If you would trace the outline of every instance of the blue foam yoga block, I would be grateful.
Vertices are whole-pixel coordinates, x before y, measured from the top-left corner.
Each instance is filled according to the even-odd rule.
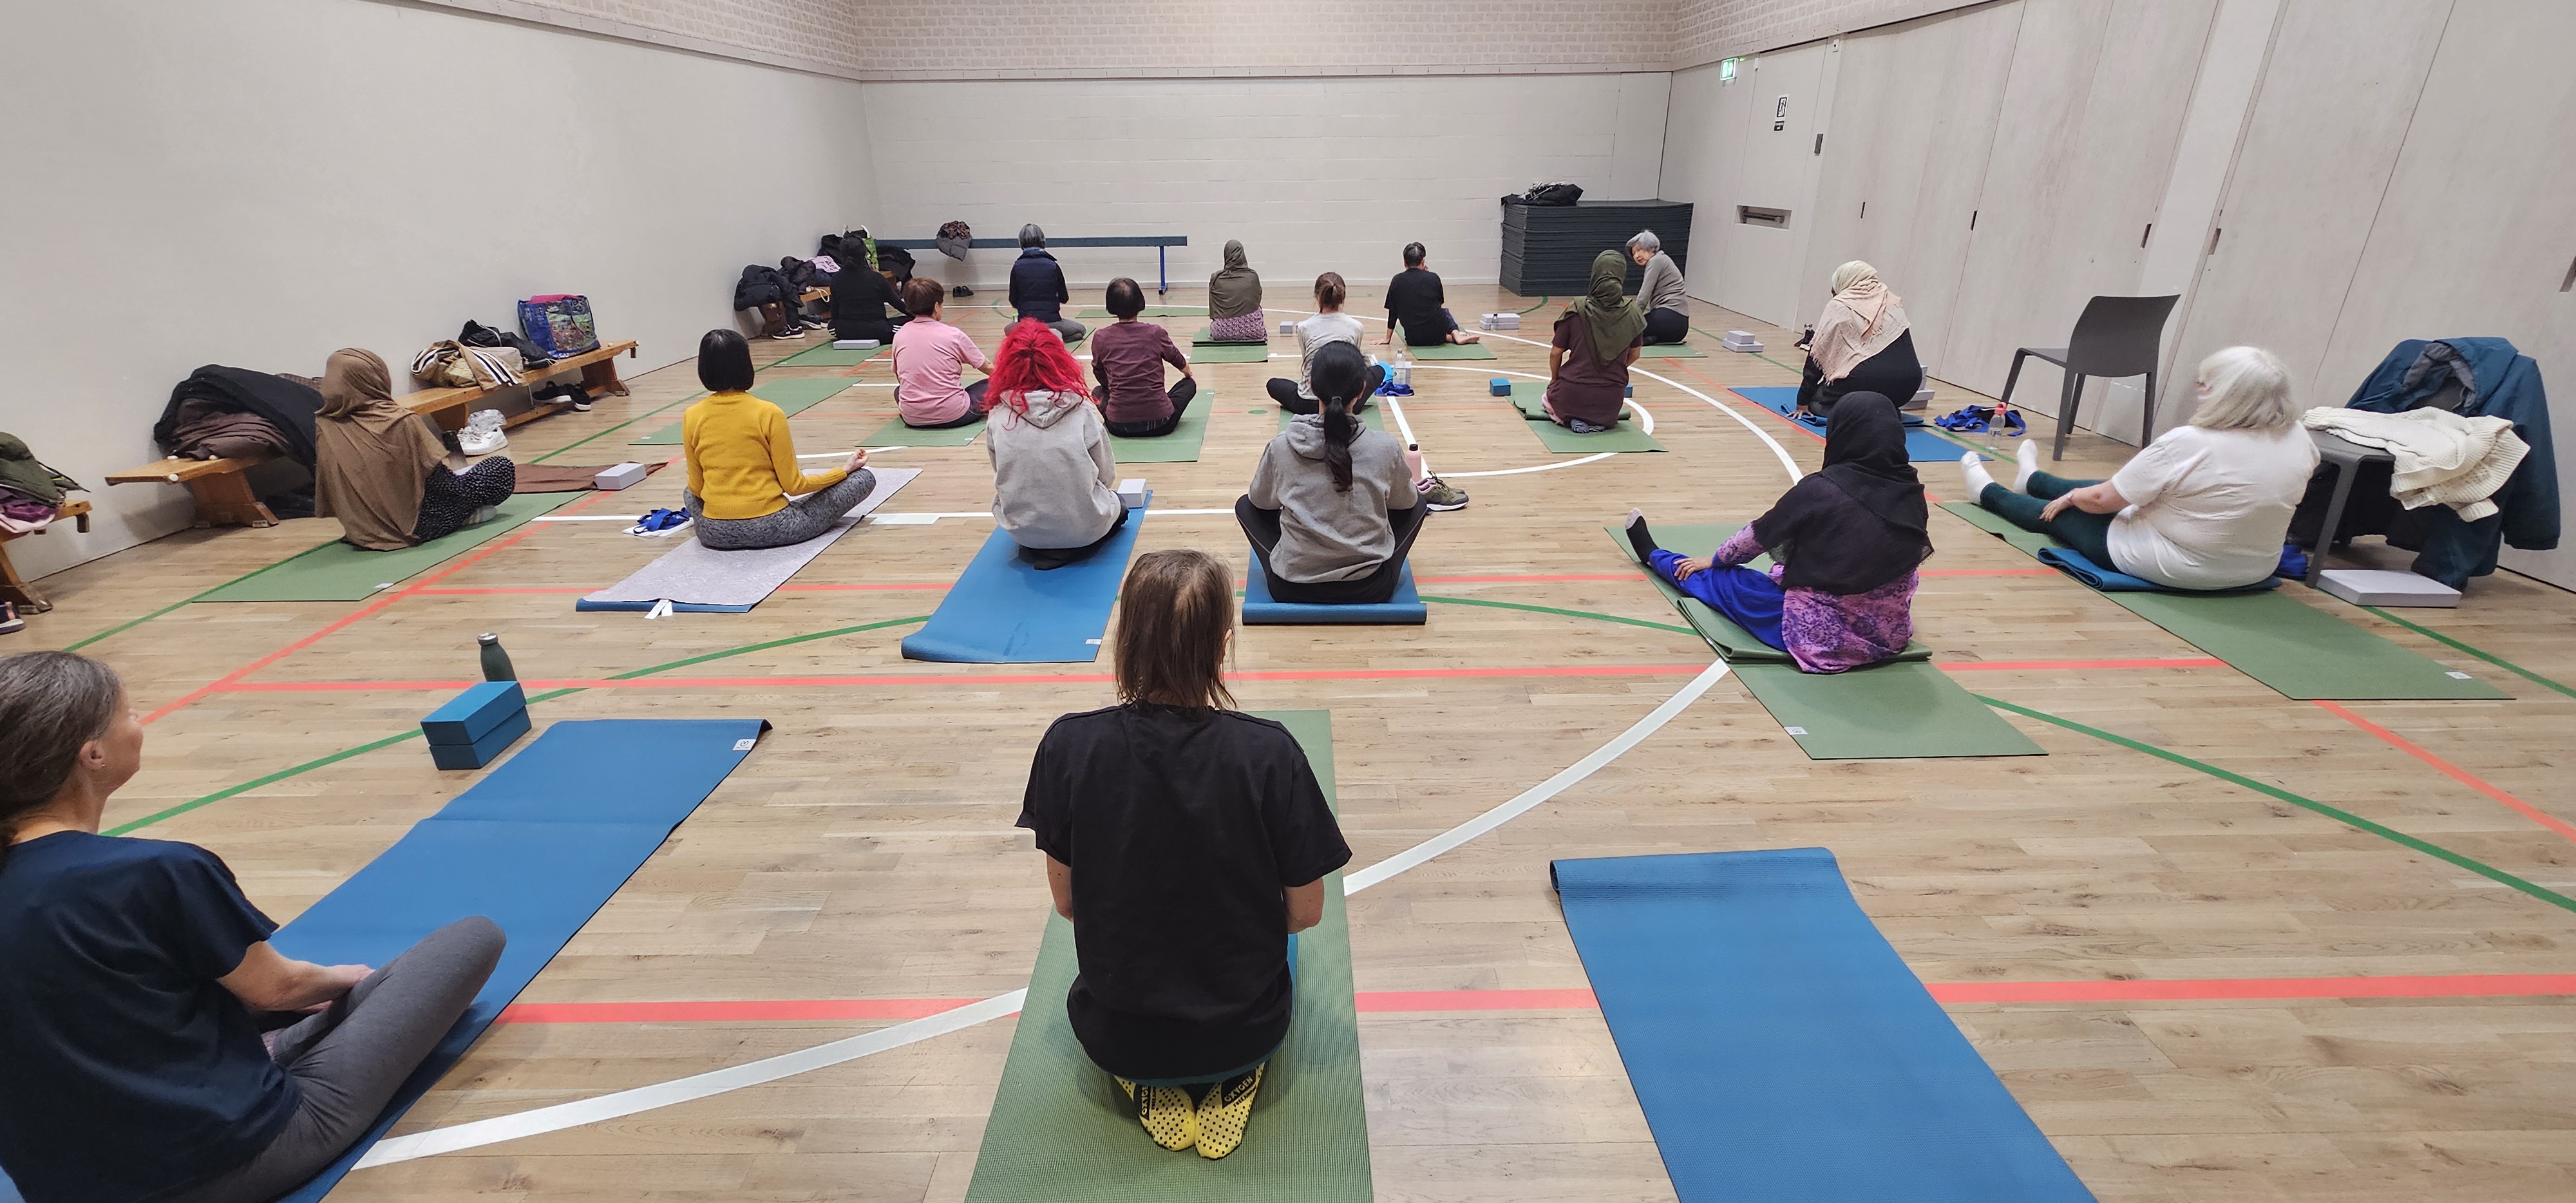
[[[425,738],[433,745],[469,745],[475,743],[508,719],[512,713],[526,710],[526,701],[519,681],[483,681],[469,688],[425,717],[421,724]]]
[[[1427,608],[1418,595],[1409,562],[1401,569],[1398,588],[1389,602],[1370,604],[1319,604],[1282,602],[1272,599],[1266,577],[1256,555],[1249,564],[1241,616],[1244,625],[1421,625],[1427,622]]]
[[[433,743],[429,745],[434,763],[439,769],[473,769],[482,767],[531,729],[531,719],[523,706],[509,712],[498,724],[469,744],[449,744]]]
[[[1489,390],[1492,396],[1507,397],[1511,395],[1511,382],[1509,378],[1497,377],[1489,380]]]

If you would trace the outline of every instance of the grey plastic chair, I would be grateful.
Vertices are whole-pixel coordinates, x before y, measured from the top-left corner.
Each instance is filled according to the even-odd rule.
[[[2073,427],[2083,385],[2088,377],[2120,378],[2141,375],[2146,376],[2141,446],[2152,440],[2161,331],[2179,296],[2093,296],[2078,319],[2066,348],[2017,348],[1999,404],[2008,404],[2026,358],[2037,357],[2066,371],[2051,460],[2061,459],[2068,434]]]

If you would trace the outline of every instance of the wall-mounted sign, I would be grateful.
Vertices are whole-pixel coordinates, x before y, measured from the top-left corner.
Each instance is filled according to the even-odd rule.
[[[1775,133],[1785,131],[1786,125],[1785,119],[1789,103],[1789,96],[1781,95],[1775,100],[1775,121],[1772,128]]]

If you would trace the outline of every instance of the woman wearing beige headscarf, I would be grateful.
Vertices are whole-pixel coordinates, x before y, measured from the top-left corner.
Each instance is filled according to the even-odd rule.
[[[391,399],[389,369],[374,352],[345,348],[331,355],[320,389],[323,399],[316,421],[316,513],[341,519],[345,542],[366,550],[396,550],[443,536],[486,516],[482,512],[507,499],[515,486],[515,467],[506,457],[487,457],[460,476],[445,467],[446,450],[429,420]]]
[[[1837,267],[1832,280],[1833,294],[1804,344],[1809,351],[1798,396],[1799,408],[1811,414],[1828,417],[1833,403],[1847,393],[1872,392],[1892,399],[1900,406],[1907,404],[1922,384],[1923,370],[1915,352],[1901,299],[1881,282],[1874,267],[1857,259]]]

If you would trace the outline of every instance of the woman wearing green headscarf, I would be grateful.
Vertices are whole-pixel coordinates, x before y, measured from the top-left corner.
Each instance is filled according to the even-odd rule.
[[[1545,410],[1549,417],[1579,434],[1611,430],[1619,421],[1629,380],[1629,367],[1638,356],[1646,326],[1645,314],[1624,294],[1625,259],[1618,250],[1604,250],[1593,261],[1587,295],[1572,302],[1556,323],[1550,353],[1550,377],[1545,394]]]

